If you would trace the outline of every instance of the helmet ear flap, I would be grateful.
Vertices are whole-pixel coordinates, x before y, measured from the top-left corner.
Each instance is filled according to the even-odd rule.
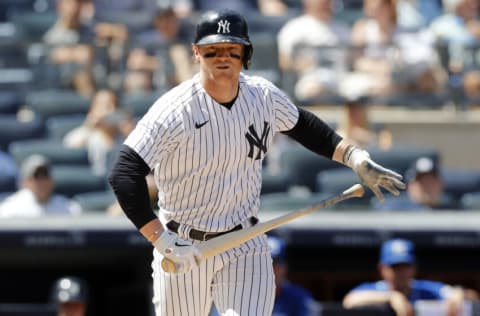
[[[253,46],[251,45],[245,45],[244,47],[243,62],[243,66],[246,70],[249,69],[253,52]]]

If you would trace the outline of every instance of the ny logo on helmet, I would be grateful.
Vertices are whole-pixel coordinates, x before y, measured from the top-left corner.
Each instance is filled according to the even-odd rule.
[[[217,33],[230,33],[230,28],[229,30],[230,24],[231,23],[227,21],[229,20],[221,20],[218,22],[218,26]]]

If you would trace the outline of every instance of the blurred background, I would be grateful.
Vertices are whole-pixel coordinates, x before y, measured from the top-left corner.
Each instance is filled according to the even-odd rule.
[[[56,279],[66,275],[80,276],[88,286],[88,315],[151,315],[151,247],[123,215],[105,178],[121,143],[142,116],[160,95],[197,72],[190,48],[199,14],[211,9],[233,8],[246,16],[253,48],[252,67],[245,73],[263,76],[282,88],[296,104],[313,112],[338,131],[368,149],[373,159],[405,176],[409,188],[398,198],[387,197],[385,203],[378,203],[369,191],[364,198],[349,200],[292,223],[273,233],[283,237],[290,252],[288,278],[309,290],[320,307],[317,315],[391,315],[392,310],[350,311],[342,308],[342,299],[351,288],[360,282],[377,279],[378,247],[390,237],[405,237],[416,243],[421,276],[480,291],[480,31],[480,0],[144,0],[0,0],[0,280],[0,315],[55,315],[50,291]],[[352,170],[317,156],[280,135],[264,161],[261,220],[306,207],[350,186],[358,180]],[[37,208],[31,196],[42,196],[51,205],[47,210]],[[475,303],[466,315],[480,315]],[[151,197],[155,207],[156,191],[152,184]]]

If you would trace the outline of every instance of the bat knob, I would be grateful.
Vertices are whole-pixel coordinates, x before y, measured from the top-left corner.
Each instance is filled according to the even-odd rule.
[[[164,271],[168,273],[174,273],[176,270],[176,266],[174,262],[166,258],[163,258],[161,262],[161,266]]]

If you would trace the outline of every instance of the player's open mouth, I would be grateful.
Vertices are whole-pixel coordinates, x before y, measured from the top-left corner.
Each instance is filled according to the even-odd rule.
[[[224,66],[217,66],[217,69],[220,69],[225,70],[230,68],[230,66],[226,65],[222,65]]]

